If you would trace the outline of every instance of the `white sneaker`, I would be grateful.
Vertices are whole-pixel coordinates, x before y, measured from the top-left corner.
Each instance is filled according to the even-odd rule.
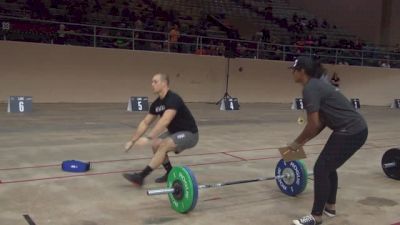
[[[336,215],[336,211],[334,210],[330,210],[325,208],[323,212],[326,216],[331,217],[335,217]]]

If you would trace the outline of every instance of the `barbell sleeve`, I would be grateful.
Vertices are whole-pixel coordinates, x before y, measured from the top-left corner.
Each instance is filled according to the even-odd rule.
[[[174,193],[175,189],[173,188],[166,188],[162,189],[157,189],[147,190],[147,195],[151,195],[149,196],[156,195],[161,195],[165,194]]]
[[[393,162],[389,163],[383,164],[383,167],[386,168],[391,168],[396,167],[396,162]]]

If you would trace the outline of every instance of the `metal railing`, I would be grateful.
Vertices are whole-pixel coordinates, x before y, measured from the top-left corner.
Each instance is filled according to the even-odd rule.
[[[177,42],[173,42],[169,33],[126,28],[68,23],[20,18],[0,15],[0,22],[2,26],[0,33],[2,40],[38,42],[44,43],[112,48],[153,51],[173,52],[191,54],[223,56],[247,58],[291,61],[296,57],[302,55],[319,57],[322,63],[339,64],[344,64],[364,66],[379,66],[390,65],[391,67],[400,68],[400,53],[380,50],[362,50],[331,48],[311,46],[285,45],[269,43],[258,41],[238,40],[234,39],[181,34]]]

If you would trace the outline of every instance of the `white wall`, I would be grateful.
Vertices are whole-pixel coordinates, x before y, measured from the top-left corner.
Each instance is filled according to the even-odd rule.
[[[1,64],[0,81],[0,101],[4,103],[9,95],[32,95],[35,102],[126,102],[130,96],[149,96],[150,100],[154,99],[151,89],[151,76],[159,71],[169,74],[171,78],[171,88],[181,94],[185,101],[192,102],[215,102],[225,93],[226,59],[221,57],[204,56],[123,50],[27,43],[0,41],[0,60]],[[290,103],[293,98],[301,95],[301,87],[293,83],[290,70],[287,69],[289,62],[247,59],[231,59],[229,93],[233,96],[238,97],[240,102],[263,102]],[[341,89],[349,97],[359,97],[362,104],[373,105],[388,105],[395,98],[400,98],[400,70],[394,69],[326,65],[331,75],[335,70],[341,78]],[[243,70],[239,71],[240,66]]]

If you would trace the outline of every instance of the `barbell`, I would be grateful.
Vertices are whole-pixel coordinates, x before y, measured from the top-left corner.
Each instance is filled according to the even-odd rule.
[[[169,173],[167,181],[167,188],[147,190],[147,195],[151,196],[158,195],[168,194],[171,208],[180,213],[188,213],[196,207],[198,196],[198,190],[200,189],[215,188],[239,184],[249,183],[261,181],[276,180],[279,189],[285,194],[291,196],[295,196],[303,192],[307,185],[308,176],[313,175],[312,173],[307,173],[307,169],[303,161],[301,160],[285,162],[282,158],[278,163],[275,169],[275,176],[271,177],[263,177],[257,178],[223,182],[222,183],[206,184],[198,185],[197,180],[193,172],[189,167],[181,166],[174,167]]]
[[[392,148],[392,149],[387,150],[384,154],[381,161],[382,168],[385,174],[389,177],[393,179],[400,180],[400,149],[396,148]]]
[[[197,180],[193,172],[189,167],[183,166],[174,167],[169,173],[167,183],[167,188],[147,190],[147,194],[148,196],[168,194],[171,208],[180,213],[188,213],[196,207],[199,189],[216,188],[232,185],[256,182],[261,181],[276,180],[279,189],[285,194],[291,196],[295,196],[301,193],[305,190],[307,184],[308,176],[313,175],[312,173],[307,173],[307,168],[302,160],[287,162],[285,162],[282,158],[278,163],[275,169],[275,176],[271,177],[259,177],[259,178],[230,181],[219,183],[198,185]],[[389,177],[393,179],[400,180],[400,149],[396,148],[392,148],[385,152],[382,158],[381,163],[384,173]]]

